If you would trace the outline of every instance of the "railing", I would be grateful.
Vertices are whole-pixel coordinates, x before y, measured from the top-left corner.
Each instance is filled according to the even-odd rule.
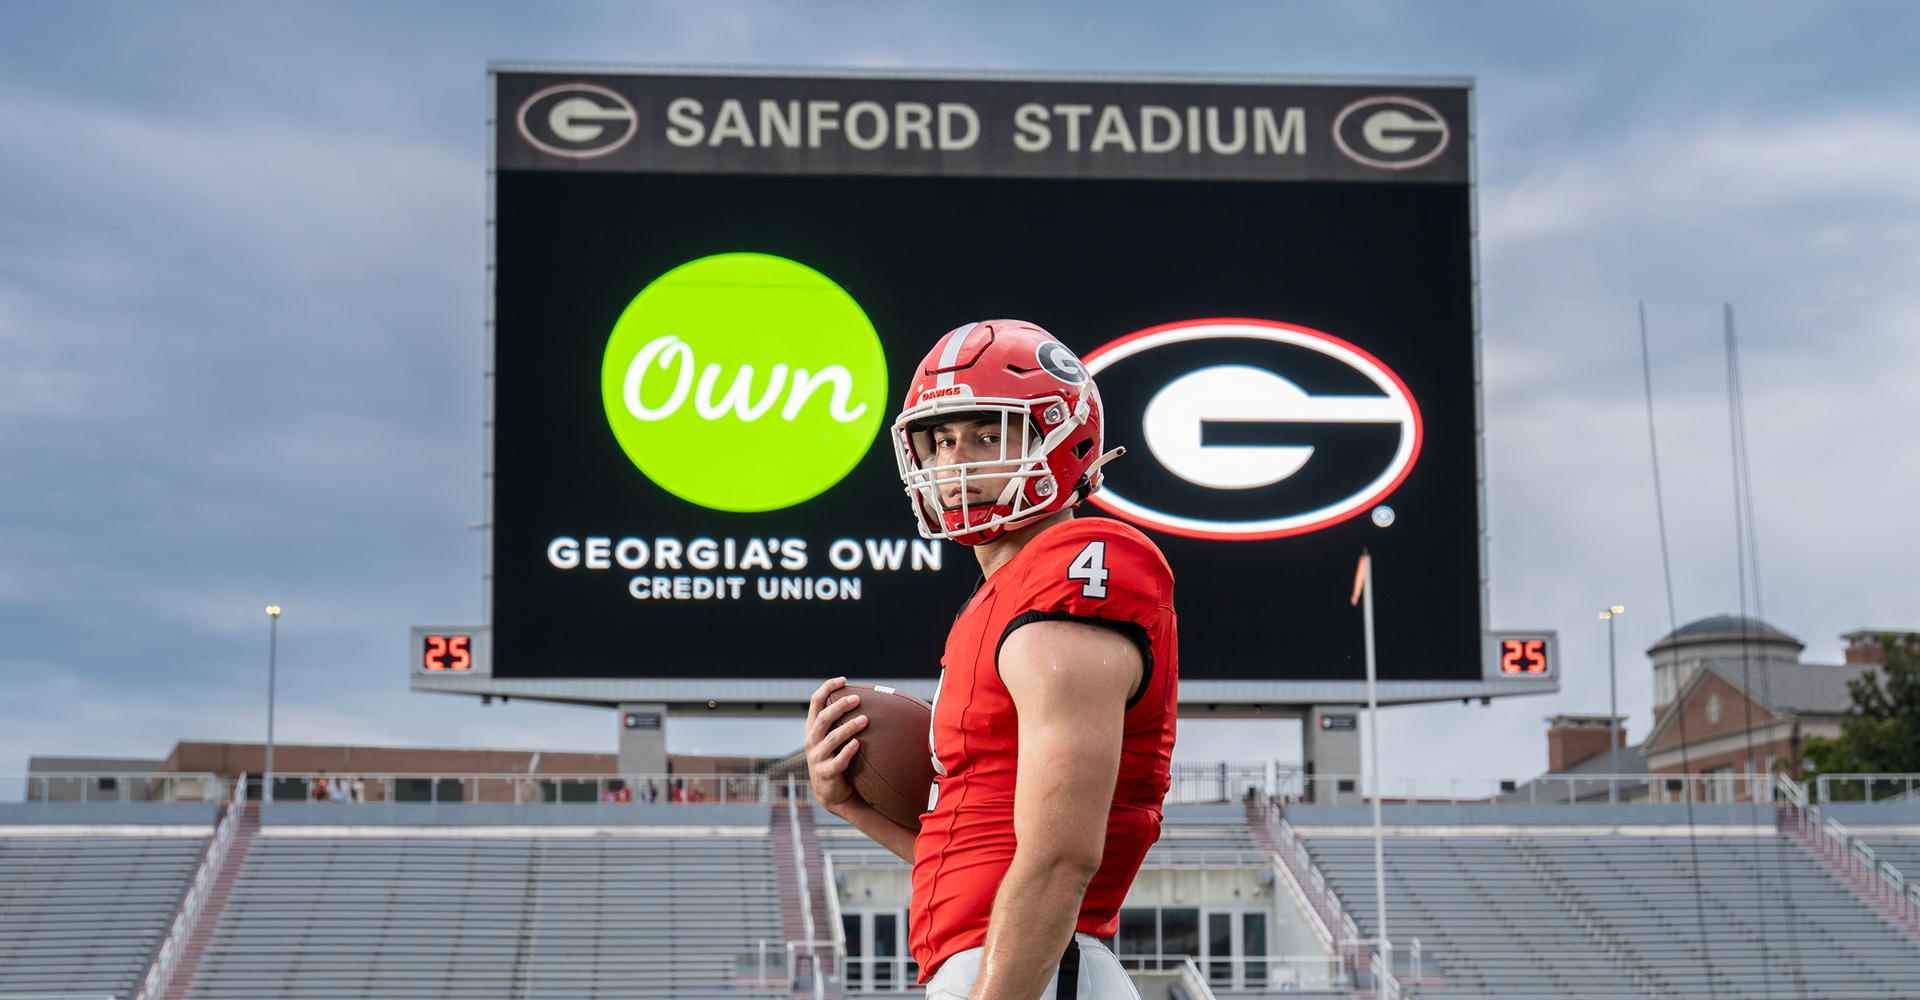
[[[1902,871],[1889,861],[1880,860],[1871,845],[1852,835],[1845,825],[1831,816],[1825,816],[1820,805],[1810,801],[1806,787],[1785,775],[1776,775],[1776,787],[1798,823],[1803,834],[1812,839],[1821,852],[1838,864],[1854,866],[1882,901],[1903,917],[1916,929],[1920,929],[1920,881],[1909,881]]]
[[[1595,804],[1764,803],[1769,801],[1770,776],[1763,772],[1728,772],[1705,774],[1549,774],[1526,778],[1463,776],[1383,776],[1380,781],[1383,804]],[[1372,779],[1362,775],[1320,774],[1304,779],[1311,789],[1281,801],[1344,804],[1372,803],[1374,796]]]
[[[916,959],[909,955],[893,956],[881,956],[845,954],[840,961],[840,982],[843,993],[922,993],[926,988],[917,982],[919,967]]]
[[[0,787],[19,788],[20,798],[16,801],[103,803],[126,802],[221,802],[231,797],[230,782],[212,773],[184,772],[52,772],[36,771],[0,773]]]
[[[235,785],[235,794],[216,827],[197,867],[194,878],[156,952],[153,962],[133,1000],[155,1000],[165,994],[191,933],[204,908],[227,852],[235,837],[245,806],[244,790],[247,784],[244,773]]]
[[[768,801],[768,778],[758,774],[689,775],[685,774],[505,774],[322,772],[276,772],[273,777],[273,800],[342,804],[393,802],[445,802],[564,805],[578,803],[760,803]],[[261,798],[257,779],[249,789],[249,798]]]
[[[1920,801],[1920,773],[1831,773],[1818,775],[1814,780],[1814,801],[1821,803],[1840,801],[1861,801],[1871,804],[1884,804]]]
[[[1297,797],[1302,781],[1302,768],[1298,765],[1274,761],[1237,762],[1175,763],[1171,765],[1169,793],[1164,801],[1175,804],[1192,804]]]

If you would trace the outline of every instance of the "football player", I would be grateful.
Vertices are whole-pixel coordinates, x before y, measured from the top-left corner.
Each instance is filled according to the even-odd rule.
[[[807,728],[808,761],[817,801],[913,865],[910,945],[933,1000],[1138,1000],[1122,965],[1099,939],[1115,933],[1120,907],[1148,849],[1158,838],[1176,725],[1177,637],[1170,568],[1154,543],[1133,527],[1107,518],[1074,518],[1074,508],[1101,486],[1100,466],[1121,452],[1102,453],[1102,403],[1088,371],[1066,346],[1032,323],[998,320],[965,325],[945,335],[920,366],[892,432],[901,475],[922,535],[973,547],[984,577],[947,635],[929,740],[936,778],[917,833],[880,815],[855,793],[843,774],[867,721],[842,677],[825,682],[812,697]]]

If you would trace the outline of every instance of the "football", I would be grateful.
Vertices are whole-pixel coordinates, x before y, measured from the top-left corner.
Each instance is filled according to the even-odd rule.
[[[935,776],[927,743],[933,710],[929,703],[909,693],[885,686],[847,683],[843,692],[860,696],[860,703],[849,715],[866,715],[869,726],[857,735],[859,746],[844,773],[856,792],[884,816],[917,832]]]

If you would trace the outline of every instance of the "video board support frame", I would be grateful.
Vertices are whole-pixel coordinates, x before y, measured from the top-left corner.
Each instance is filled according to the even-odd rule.
[[[483,520],[474,526],[482,532],[481,629],[489,629],[494,619],[495,577],[498,222],[500,105],[495,80],[500,73],[610,74],[981,81],[1369,86],[1374,87],[1464,87],[1469,110],[1465,132],[1470,243],[1474,445],[1480,622],[1484,633],[1491,614],[1481,321],[1477,149],[1472,110],[1477,97],[1472,78],[1226,74],[1150,74],[676,66],[508,61],[489,62],[485,244],[483,398]],[[485,673],[456,677],[419,675],[412,677],[413,690],[607,706],[636,701],[664,702],[677,715],[790,715],[801,711],[813,685],[789,680],[496,679]],[[1255,717],[1303,715],[1311,705],[1363,700],[1364,681],[1244,681],[1186,680],[1181,691],[1182,714]],[[1557,672],[1550,677],[1439,681],[1381,681],[1381,704],[1410,704],[1557,692]],[[883,681],[930,698],[937,682],[917,678]]]

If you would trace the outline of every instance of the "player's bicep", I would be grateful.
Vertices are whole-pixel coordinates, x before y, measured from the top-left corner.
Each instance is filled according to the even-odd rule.
[[[1134,642],[1109,628],[1069,621],[1038,621],[1013,631],[1000,648],[1000,672],[1018,711],[1020,752],[1015,804],[1015,829],[1022,849],[1078,866],[1097,867],[1103,846],[1108,812],[1119,765],[1126,702],[1142,671],[1142,656]]]

